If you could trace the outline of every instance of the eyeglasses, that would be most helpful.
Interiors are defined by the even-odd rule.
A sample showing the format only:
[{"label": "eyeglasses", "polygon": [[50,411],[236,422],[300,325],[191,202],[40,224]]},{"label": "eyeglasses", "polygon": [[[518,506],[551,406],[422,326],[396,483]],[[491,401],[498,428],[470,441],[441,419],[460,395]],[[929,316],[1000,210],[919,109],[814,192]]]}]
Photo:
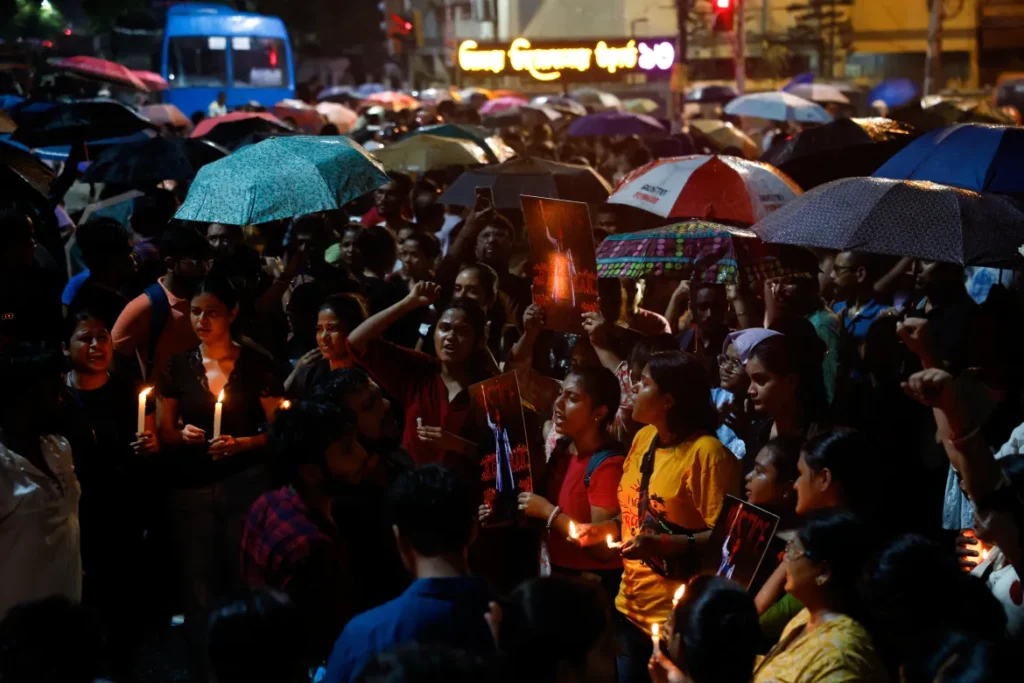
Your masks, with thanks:
[{"label": "eyeglasses", "polygon": [[737,359],[731,358],[723,354],[719,354],[717,357],[717,361],[720,368],[726,370],[733,372],[738,372],[742,370],[742,363]]},{"label": "eyeglasses", "polygon": [[793,562],[809,556],[806,550],[798,548],[794,541],[790,541],[786,544],[783,556],[786,561]]},{"label": "eyeglasses", "polygon": [[212,268],[214,261],[211,259],[201,259],[181,258],[179,264],[187,268],[197,268],[201,266],[208,270]]}]

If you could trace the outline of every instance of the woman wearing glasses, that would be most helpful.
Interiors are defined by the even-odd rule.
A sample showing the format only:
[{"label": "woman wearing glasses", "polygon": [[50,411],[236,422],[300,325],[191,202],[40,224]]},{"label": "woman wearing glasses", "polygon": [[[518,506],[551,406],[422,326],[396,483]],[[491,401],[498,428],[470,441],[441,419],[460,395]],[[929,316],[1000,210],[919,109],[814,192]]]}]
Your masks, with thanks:
[{"label": "woman wearing glasses", "polygon": [[854,609],[858,601],[856,583],[865,559],[868,540],[866,530],[850,513],[833,508],[814,513],[808,517],[785,549],[786,587],[805,607],[785,628],[779,643],[755,666],[753,683],[785,682],[790,683],[812,683],[818,681],[887,681],[887,675],[868,632],[856,619]]}]

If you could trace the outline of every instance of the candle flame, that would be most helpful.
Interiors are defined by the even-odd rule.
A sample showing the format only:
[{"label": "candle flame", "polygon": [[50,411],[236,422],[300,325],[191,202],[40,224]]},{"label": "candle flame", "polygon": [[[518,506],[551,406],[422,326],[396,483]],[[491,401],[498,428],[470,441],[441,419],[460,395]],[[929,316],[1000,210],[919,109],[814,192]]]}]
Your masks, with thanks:
[{"label": "candle flame", "polygon": [[291,404],[290,400],[283,400],[280,405],[279,408],[283,410],[287,410],[291,408]]},{"label": "candle flame", "polygon": [[984,562],[988,557],[990,552],[990,548],[987,548],[982,551],[981,556],[981,561]]},{"label": "candle flame", "polygon": [[221,404],[224,400],[225,396],[225,391],[222,389],[218,396],[217,402]]},{"label": "candle flame", "polygon": [[569,521],[569,536],[574,540],[579,538],[577,528],[574,521]]},{"label": "candle flame", "polygon": [[654,639],[658,639],[659,637],[660,628],[659,624],[655,623],[652,626],[652,636]]},{"label": "candle flame", "polygon": [[676,606],[685,594],[686,586],[685,584],[681,584],[677,589],[674,594],[672,603],[674,608]]},{"label": "candle flame", "polygon": [[606,535],[606,541],[607,545],[610,549],[614,547],[614,543],[613,538],[611,534]]},{"label": "candle flame", "polygon": [[151,392],[153,388],[154,387],[148,387],[146,388],[140,392],[139,396],[142,397],[147,397]]}]

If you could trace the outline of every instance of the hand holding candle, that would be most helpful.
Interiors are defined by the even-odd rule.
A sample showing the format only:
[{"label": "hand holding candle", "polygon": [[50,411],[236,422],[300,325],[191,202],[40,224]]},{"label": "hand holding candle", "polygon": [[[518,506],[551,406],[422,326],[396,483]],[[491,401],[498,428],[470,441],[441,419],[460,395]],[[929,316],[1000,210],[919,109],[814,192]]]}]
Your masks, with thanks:
[{"label": "hand holding candle", "polygon": [[609,549],[617,549],[622,547],[622,543],[614,541],[611,533],[606,536],[606,544]]},{"label": "hand holding candle", "polygon": [[576,525],[574,521],[570,520],[569,525],[568,531],[569,535],[568,540],[571,542],[579,542],[579,534]]},{"label": "hand holding candle", "polygon": [[215,408],[213,427],[213,439],[215,440],[220,437],[221,433],[223,407],[223,403],[225,396],[224,390],[222,390],[218,396]]},{"label": "hand holding candle", "polygon": [[653,656],[656,659],[660,659],[660,626],[657,622],[652,625],[652,634]]},{"label": "hand holding candle", "polygon": [[685,594],[686,586],[685,584],[681,584],[674,593],[672,602],[673,610],[677,606],[680,601]]},{"label": "hand holding candle", "polygon": [[147,401],[148,396],[152,390],[152,387],[147,387],[139,394],[138,399],[137,430],[137,434],[140,435],[146,431],[145,424]]}]

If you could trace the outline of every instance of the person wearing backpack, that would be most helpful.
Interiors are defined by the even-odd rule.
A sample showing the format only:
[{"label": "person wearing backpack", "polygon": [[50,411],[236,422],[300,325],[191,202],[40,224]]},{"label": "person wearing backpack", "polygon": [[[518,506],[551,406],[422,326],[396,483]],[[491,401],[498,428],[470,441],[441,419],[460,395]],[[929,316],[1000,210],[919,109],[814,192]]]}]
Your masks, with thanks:
[{"label": "person wearing backpack", "polygon": [[[614,419],[620,400],[619,382],[611,371],[602,367],[577,367],[562,381],[562,390],[554,404],[552,420],[555,432],[559,435],[543,478],[537,479],[536,493],[524,492],[519,495],[519,510],[528,517],[539,520],[546,525],[545,556],[550,561],[550,574],[582,577],[601,582],[611,599],[617,593],[622,573],[622,561],[617,551],[602,543],[583,548],[571,538],[570,522],[580,526],[610,520],[619,514],[618,487],[625,455],[625,448],[609,436],[609,426]],[[486,521],[486,505],[480,508],[481,519]]]},{"label": "person wearing backpack", "polygon": [[143,379],[152,383],[157,372],[165,366],[172,356],[193,349],[198,343],[190,318],[190,301],[196,285],[205,276],[213,256],[212,249],[204,237],[191,227],[183,226],[166,230],[161,245],[161,249],[167,273],[137,297],[128,303],[118,318],[111,331],[115,351],[122,356],[137,359]]}]

